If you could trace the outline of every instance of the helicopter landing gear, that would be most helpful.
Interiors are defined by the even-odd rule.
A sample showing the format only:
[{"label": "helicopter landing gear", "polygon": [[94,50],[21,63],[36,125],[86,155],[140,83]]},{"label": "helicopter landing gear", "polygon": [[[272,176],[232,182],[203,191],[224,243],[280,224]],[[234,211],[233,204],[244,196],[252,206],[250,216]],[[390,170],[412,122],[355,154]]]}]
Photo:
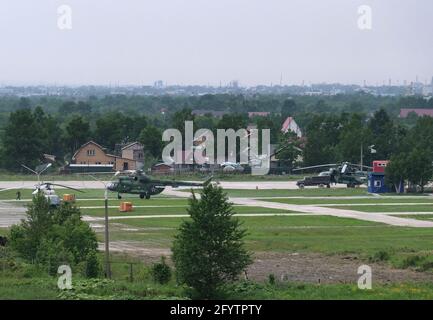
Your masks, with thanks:
[{"label": "helicopter landing gear", "polygon": [[141,200],[142,199],[146,198],[147,200],[150,199],[150,194],[149,193],[143,194],[145,193],[141,193],[139,196]]}]

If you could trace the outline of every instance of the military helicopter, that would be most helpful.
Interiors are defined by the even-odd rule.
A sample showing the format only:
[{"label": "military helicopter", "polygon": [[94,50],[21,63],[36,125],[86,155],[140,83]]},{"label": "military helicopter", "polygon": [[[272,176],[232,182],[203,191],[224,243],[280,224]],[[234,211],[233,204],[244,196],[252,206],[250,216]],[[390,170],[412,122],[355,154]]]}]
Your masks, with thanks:
[{"label": "military helicopter", "polygon": [[303,180],[297,182],[298,187],[302,188],[305,186],[310,186],[314,185],[330,187],[331,184],[345,184],[349,188],[353,188],[357,186],[362,185],[367,183],[367,171],[362,171],[363,167],[371,171],[372,167],[361,165],[353,164],[348,162],[344,162],[340,164],[326,164],[294,169],[293,171],[297,171],[314,169],[318,168],[329,167],[329,170],[327,171],[320,172],[318,176],[306,178]]},{"label": "military helicopter", "polygon": [[198,187],[207,185],[212,181],[212,176],[202,183],[196,183],[181,181],[167,181],[154,179],[144,174],[142,170],[134,170],[123,172],[123,176],[121,172],[117,172],[114,176],[118,176],[117,181],[109,182],[106,187],[108,191],[117,192],[118,196],[118,199],[122,199],[121,194],[135,194],[139,195],[140,199],[150,199],[150,196],[160,194],[168,186],[176,188],[182,186],[191,186],[189,187],[198,186]]}]

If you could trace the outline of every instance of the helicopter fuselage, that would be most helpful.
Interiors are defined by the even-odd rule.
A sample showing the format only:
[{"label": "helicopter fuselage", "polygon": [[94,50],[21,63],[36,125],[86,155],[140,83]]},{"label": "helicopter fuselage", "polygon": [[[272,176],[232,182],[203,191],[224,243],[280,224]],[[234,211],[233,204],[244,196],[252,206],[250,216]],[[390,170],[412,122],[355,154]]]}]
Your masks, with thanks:
[{"label": "helicopter fuselage", "polygon": [[119,182],[113,182],[107,185],[107,189],[113,192],[117,192],[120,199],[120,194],[135,194],[140,195],[140,198],[149,198],[150,196],[159,194],[164,191],[165,187],[154,183],[148,182],[142,182],[138,180],[134,180],[134,178],[127,177],[125,178],[119,178]]}]

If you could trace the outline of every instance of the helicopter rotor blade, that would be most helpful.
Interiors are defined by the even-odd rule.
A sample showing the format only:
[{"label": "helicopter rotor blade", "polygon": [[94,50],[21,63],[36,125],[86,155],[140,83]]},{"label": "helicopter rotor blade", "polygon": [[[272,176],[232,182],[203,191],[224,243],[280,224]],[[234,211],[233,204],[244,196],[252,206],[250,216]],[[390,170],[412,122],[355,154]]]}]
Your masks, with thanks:
[{"label": "helicopter rotor blade", "polygon": [[48,186],[50,185],[57,186],[73,190],[79,192],[84,193],[84,191],[82,191],[82,190],[71,187],[64,185],[53,183],[45,183],[41,185],[48,185]]},{"label": "helicopter rotor blade", "polygon": [[35,186],[33,185],[31,186],[29,185],[27,186],[13,187],[0,189],[0,192],[4,192],[12,190],[27,189],[35,189]]},{"label": "helicopter rotor blade", "polygon": [[322,164],[324,165],[319,165],[307,167],[300,168],[294,169],[291,171],[296,171],[307,170],[316,168],[329,167],[336,166],[339,164]]},{"label": "helicopter rotor blade", "polygon": [[356,167],[371,169],[372,169],[374,168],[369,166],[363,165],[361,165],[357,164],[347,163],[348,165]]},{"label": "helicopter rotor blade", "polygon": [[29,171],[37,175],[39,174],[34,170],[30,168],[23,164],[20,165]]}]

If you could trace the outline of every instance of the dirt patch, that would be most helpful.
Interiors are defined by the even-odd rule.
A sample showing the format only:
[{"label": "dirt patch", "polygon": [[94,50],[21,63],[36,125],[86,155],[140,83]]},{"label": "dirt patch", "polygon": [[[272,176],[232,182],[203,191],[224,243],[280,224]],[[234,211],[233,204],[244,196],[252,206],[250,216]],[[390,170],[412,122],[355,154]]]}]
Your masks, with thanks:
[{"label": "dirt patch", "polygon": [[[251,280],[260,281],[267,281],[270,274],[273,274],[277,280],[282,281],[309,283],[323,283],[327,284],[344,283],[356,284],[360,276],[357,272],[359,267],[364,264],[369,265],[372,269],[372,275],[373,283],[379,283],[426,282],[433,281],[433,273],[423,272],[418,272],[407,269],[395,269],[385,264],[373,263],[359,260],[356,256],[344,255],[335,255],[329,256],[321,254],[311,253],[285,253],[259,252],[254,254],[254,262],[248,269],[246,275],[242,276]],[[168,263],[172,264],[170,257],[171,255],[171,250],[167,248],[153,248],[145,247],[142,243],[133,241],[114,241],[110,243],[110,250],[115,253],[122,253],[141,260],[146,264],[150,264],[159,261],[162,255],[168,258]],[[102,242],[99,249],[104,250]]]},{"label": "dirt patch", "polygon": [[356,256],[348,256],[334,255],[330,256],[312,253],[256,253],[254,263],[249,268],[247,274],[248,278],[258,281],[266,281],[271,273],[279,280],[297,282],[320,283],[349,283],[356,284],[360,276],[357,273],[359,267],[364,264],[369,265],[372,269],[372,277],[373,283],[427,282],[433,280],[433,274],[424,272],[417,272],[410,270],[395,269],[385,264],[372,263],[359,260]]}]

